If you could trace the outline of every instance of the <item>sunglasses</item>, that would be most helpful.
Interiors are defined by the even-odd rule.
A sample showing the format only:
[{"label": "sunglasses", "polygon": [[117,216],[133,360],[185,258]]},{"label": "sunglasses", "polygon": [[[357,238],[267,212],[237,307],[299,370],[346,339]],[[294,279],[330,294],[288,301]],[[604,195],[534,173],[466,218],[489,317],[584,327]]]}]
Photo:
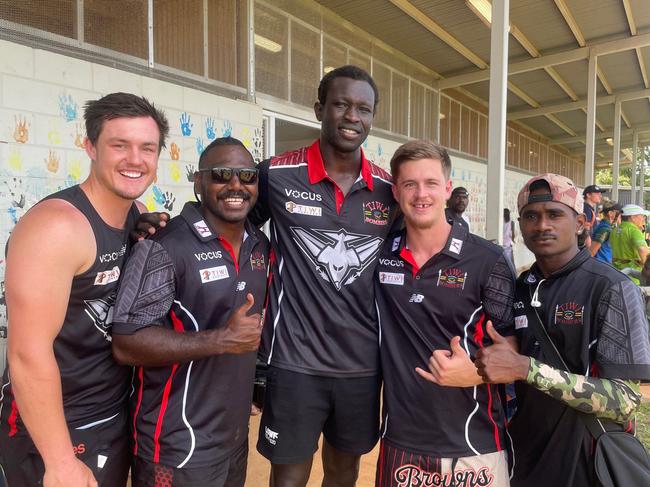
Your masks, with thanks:
[{"label": "sunglasses", "polygon": [[199,169],[198,172],[210,172],[212,181],[216,183],[223,184],[230,182],[235,174],[241,183],[247,185],[256,183],[258,178],[258,168],[239,168],[217,167],[211,167],[213,168]]}]

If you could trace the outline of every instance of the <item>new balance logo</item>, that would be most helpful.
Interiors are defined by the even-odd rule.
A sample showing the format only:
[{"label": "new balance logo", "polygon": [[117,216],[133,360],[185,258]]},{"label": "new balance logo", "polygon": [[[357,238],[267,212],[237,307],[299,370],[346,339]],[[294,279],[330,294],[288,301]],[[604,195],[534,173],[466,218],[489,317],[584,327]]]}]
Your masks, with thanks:
[{"label": "new balance logo", "polygon": [[272,430],[265,426],[265,437],[268,442],[272,445],[275,445],[279,436],[279,433]]},{"label": "new balance logo", "polygon": [[420,294],[415,293],[413,294],[412,294],[409,300],[410,303],[419,303],[423,302],[424,298],[424,296]]},{"label": "new balance logo", "polygon": [[236,291],[242,291],[244,290],[246,286],[246,282],[245,281],[241,281],[237,283]]}]

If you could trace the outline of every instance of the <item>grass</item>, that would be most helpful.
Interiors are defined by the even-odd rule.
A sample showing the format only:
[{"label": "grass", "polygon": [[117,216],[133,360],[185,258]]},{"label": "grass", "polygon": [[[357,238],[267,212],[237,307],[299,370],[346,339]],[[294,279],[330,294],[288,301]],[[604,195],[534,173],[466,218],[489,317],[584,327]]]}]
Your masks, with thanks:
[{"label": "grass", "polygon": [[639,410],[637,413],[637,436],[650,452],[650,400],[646,400],[643,401]]}]

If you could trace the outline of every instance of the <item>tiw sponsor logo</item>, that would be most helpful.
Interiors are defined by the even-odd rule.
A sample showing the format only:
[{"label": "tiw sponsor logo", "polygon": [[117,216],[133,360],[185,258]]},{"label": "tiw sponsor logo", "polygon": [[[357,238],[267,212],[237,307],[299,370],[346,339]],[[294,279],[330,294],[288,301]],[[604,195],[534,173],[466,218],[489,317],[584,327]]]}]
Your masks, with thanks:
[{"label": "tiw sponsor logo", "polygon": [[112,269],[98,272],[94,281],[94,285],[99,285],[103,286],[113,282],[115,282],[119,279],[120,275],[120,270],[118,266],[114,266]]},{"label": "tiw sponsor logo", "polygon": [[228,268],[224,265],[220,266],[204,269],[199,270],[201,281],[202,283],[206,283],[219,280],[229,278]]},{"label": "tiw sponsor logo", "polygon": [[112,262],[117,260],[121,257],[126,253],[126,244],[124,244],[119,251],[105,253],[99,256],[100,263],[107,263]]}]

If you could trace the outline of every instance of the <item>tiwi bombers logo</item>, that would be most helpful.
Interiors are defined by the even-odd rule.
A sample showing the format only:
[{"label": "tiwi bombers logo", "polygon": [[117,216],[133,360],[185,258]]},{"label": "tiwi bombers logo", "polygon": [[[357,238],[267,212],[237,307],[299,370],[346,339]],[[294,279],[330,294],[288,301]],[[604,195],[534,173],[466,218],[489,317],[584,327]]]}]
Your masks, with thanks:
[{"label": "tiwi bombers logo", "polygon": [[339,291],[343,285],[350,284],[358,278],[362,273],[374,260],[383,242],[382,238],[359,234],[349,233],[342,229],[335,231],[292,227],[291,230],[297,243],[312,262],[324,280],[331,282]]},{"label": "tiwi bombers logo", "polygon": [[86,313],[91,319],[94,325],[108,342],[112,341],[112,337],[109,333],[112,325],[113,311],[113,306],[116,300],[116,293],[114,292],[105,299],[84,300]]}]

